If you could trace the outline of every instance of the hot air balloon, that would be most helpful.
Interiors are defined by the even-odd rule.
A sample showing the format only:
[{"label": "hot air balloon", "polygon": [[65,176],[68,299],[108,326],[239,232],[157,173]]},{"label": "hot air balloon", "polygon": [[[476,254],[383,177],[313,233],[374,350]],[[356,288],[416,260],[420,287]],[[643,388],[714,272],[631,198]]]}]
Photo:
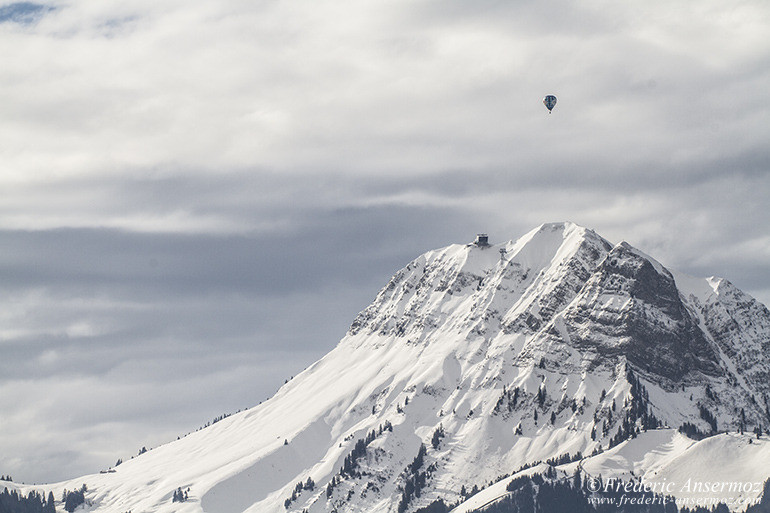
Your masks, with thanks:
[{"label": "hot air balloon", "polygon": [[557,102],[557,100],[556,96],[552,95],[547,95],[543,98],[543,102],[550,114]]}]

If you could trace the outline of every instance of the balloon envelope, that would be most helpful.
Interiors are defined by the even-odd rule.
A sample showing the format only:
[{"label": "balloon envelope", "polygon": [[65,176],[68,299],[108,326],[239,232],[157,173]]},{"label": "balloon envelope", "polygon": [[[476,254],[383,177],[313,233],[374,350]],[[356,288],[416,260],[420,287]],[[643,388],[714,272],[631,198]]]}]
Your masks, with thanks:
[{"label": "balloon envelope", "polygon": [[552,95],[548,95],[544,97],[543,102],[546,107],[549,111],[549,113],[553,109],[557,102],[557,100],[556,96]]}]

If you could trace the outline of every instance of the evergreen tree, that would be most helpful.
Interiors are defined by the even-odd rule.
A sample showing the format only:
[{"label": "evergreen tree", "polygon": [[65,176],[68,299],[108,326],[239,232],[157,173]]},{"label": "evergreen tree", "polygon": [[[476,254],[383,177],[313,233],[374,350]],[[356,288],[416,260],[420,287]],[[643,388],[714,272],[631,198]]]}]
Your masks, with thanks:
[{"label": "evergreen tree", "polygon": [[[27,496],[19,494],[16,490],[10,491],[5,487],[4,490],[0,495],[0,512],[5,513],[47,513],[49,505],[47,504],[43,495],[35,491],[29,492]],[[53,502],[50,502],[51,506],[53,506]],[[53,496],[49,494],[51,499]]]},{"label": "evergreen tree", "polygon": [[438,499],[433,502],[427,506],[423,508],[418,509],[413,513],[448,513],[449,509],[442,499]]},{"label": "evergreen tree", "polygon": [[439,448],[441,439],[445,436],[445,433],[442,425],[439,426],[434,432],[432,436],[431,444],[434,450]]},{"label": "evergreen tree", "polygon": [[573,478],[573,487],[577,490],[581,489],[582,485],[581,475],[579,470],[576,470],[574,475]]},{"label": "evergreen tree", "polygon": [[84,485],[80,490],[69,492],[65,492],[66,496],[64,500],[64,508],[67,512],[72,513],[80,505],[84,504],[85,500],[84,494],[87,489]]},{"label": "evergreen tree", "polygon": [[55,499],[53,494],[50,490],[49,493],[43,513],[56,513],[55,506]]}]

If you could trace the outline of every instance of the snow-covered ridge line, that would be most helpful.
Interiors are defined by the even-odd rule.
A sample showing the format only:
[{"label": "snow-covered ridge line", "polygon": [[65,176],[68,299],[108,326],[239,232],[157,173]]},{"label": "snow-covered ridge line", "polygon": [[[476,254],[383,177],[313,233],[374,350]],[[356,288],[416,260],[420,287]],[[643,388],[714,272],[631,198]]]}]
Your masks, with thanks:
[{"label": "snow-covered ridge line", "polygon": [[[466,491],[538,462],[580,453],[585,472],[606,472],[611,468],[629,469],[638,475],[680,475],[698,462],[709,477],[700,448],[724,439],[726,458],[748,459],[750,477],[765,480],[770,470],[756,462],[766,454],[763,443],[748,444],[745,433],[770,424],[770,316],[766,308],[722,279],[693,279],[674,272],[626,243],[612,244],[591,230],[569,223],[547,223],[514,240],[497,244],[455,244],[423,254],[399,270],[355,321],[335,349],[286,384],[268,401],[119,465],[115,473],[89,476],[43,488],[59,497],[63,488],[76,489],[86,482],[92,511],[119,513],[127,511],[236,513],[321,512],[413,512],[439,498],[450,504],[464,501]],[[693,435],[730,431],[697,443],[678,433],[679,427]],[[186,502],[171,502],[177,489],[189,490]]]}]

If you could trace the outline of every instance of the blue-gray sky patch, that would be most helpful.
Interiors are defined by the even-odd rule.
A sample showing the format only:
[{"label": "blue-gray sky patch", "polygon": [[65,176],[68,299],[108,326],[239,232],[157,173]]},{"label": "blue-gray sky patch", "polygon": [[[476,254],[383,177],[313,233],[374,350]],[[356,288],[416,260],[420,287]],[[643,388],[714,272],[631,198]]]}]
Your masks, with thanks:
[{"label": "blue-gray sky patch", "polygon": [[29,25],[35,23],[47,13],[54,10],[56,7],[30,2],[17,2],[0,6],[0,23],[17,23],[23,25]]}]

